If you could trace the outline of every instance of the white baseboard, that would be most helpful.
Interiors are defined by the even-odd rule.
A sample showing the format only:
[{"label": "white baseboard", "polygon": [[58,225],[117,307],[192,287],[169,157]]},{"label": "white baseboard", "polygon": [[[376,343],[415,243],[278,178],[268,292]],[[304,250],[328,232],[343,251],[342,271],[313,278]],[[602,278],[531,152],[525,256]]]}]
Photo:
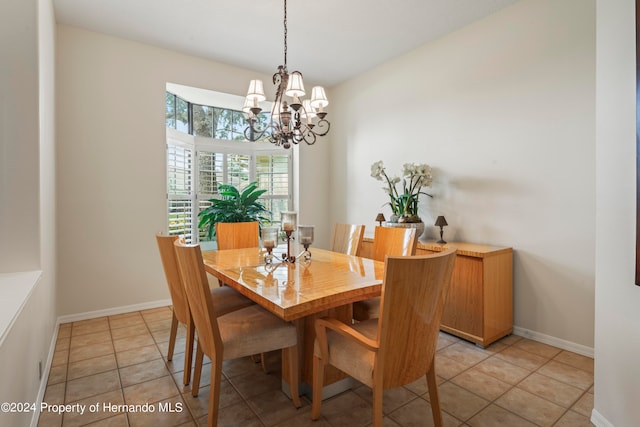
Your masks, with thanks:
[{"label": "white baseboard", "polygon": [[513,334],[556,347],[592,358],[594,358],[594,348],[586,346],[569,341],[561,339],[534,331],[519,327],[514,326],[513,330]]},{"label": "white baseboard", "polygon": [[611,423],[596,410],[594,408],[592,411],[592,415],[590,421],[597,427],[613,427],[615,426]]},{"label": "white baseboard", "polygon": [[167,300],[162,300],[111,308],[69,315],[59,316],[57,322],[58,324],[90,319],[106,316],[155,308],[172,305],[171,299],[165,299]]},{"label": "white baseboard", "polygon": [[[40,407],[40,405],[43,400],[46,390],[52,362],[54,356],[57,340],[59,328],[59,322],[55,325],[47,359],[43,370],[38,392],[36,400],[36,404]],[[33,413],[30,425],[32,427],[37,427],[39,419],[40,411],[36,409]]]},{"label": "white baseboard", "polygon": [[[106,316],[167,306],[172,304],[171,299],[163,300],[112,308],[70,315],[60,316],[58,317],[50,345],[47,361],[44,367],[43,374],[40,384],[36,402],[39,405],[43,400],[54,354],[60,324],[65,323],[102,317]],[[34,410],[30,425],[32,427],[37,427],[40,413]]]}]

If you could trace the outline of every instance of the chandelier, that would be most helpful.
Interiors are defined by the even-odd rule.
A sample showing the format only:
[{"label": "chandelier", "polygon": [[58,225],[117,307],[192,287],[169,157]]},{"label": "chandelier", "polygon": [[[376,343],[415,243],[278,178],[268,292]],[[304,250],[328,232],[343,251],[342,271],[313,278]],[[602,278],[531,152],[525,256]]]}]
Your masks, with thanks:
[{"label": "chandelier", "polygon": [[[242,110],[248,115],[247,119],[248,125],[244,132],[245,138],[250,141],[255,141],[265,138],[272,143],[287,149],[291,147],[292,143],[296,145],[303,141],[309,145],[315,144],[317,136],[324,136],[329,132],[330,124],[325,118],[327,114],[323,109],[329,104],[323,87],[319,86],[312,87],[311,99],[301,100],[305,95],[302,72],[294,71],[289,74],[287,67],[287,1],[284,0],[284,65],[280,65],[272,79],[276,89],[276,97],[271,109],[270,117],[267,123],[263,123],[259,115],[263,109],[258,104],[266,99],[264,92],[262,80],[251,80]],[[285,96],[290,97],[290,101],[285,100]]]}]

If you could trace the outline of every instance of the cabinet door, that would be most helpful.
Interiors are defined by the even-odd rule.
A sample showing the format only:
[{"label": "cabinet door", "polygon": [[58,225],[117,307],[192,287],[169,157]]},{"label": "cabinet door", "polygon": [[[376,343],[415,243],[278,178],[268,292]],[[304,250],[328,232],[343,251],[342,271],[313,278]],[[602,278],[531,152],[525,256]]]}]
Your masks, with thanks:
[{"label": "cabinet door", "polygon": [[486,342],[490,343],[512,332],[513,328],[513,264],[512,253],[511,252],[484,258],[484,332],[483,332]]},{"label": "cabinet door", "polygon": [[452,276],[452,281],[445,302],[441,325],[453,329],[451,332],[460,332],[464,335],[470,335],[468,339],[482,340],[483,334],[483,268],[482,259],[459,255],[457,255]]}]

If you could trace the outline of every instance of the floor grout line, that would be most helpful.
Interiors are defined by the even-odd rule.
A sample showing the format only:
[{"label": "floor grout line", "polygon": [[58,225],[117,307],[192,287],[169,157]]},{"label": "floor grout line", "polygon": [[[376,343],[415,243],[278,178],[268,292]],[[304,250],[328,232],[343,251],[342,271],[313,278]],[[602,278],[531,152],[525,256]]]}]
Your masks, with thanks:
[{"label": "floor grout line", "polygon": [[[585,425],[589,425],[588,418],[581,413],[574,409],[577,403],[584,399],[593,385],[593,373],[583,368],[588,367],[582,358],[576,358],[574,354],[568,351],[559,349],[554,353],[555,347],[533,341],[526,338],[519,337],[515,339],[511,336],[497,342],[501,344],[495,351],[488,351],[484,348],[475,348],[472,344],[447,334],[442,333],[440,337],[447,343],[437,347],[437,352],[446,362],[450,359],[457,363],[450,378],[439,377],[442,381],[439,385],[439,389],[448,384],[457,388],[449,388],[450,392],[460,389],[472,396],[482,399],[488,403],[473,412],[461,418],[454,408],[453,413],[442,410],[446,415],[452,417],[464,426],[470,426],[469,422],[477,417],[482,417],[484,412],[493,405],[497,408],[521,419],[534,424],[538,421],[534,418],[530,419],[517,413],[517,406],[509,405],[510,410],[497,403],[498,401],[505,402],[504,397],[516,388],[521,392],[529,393],[544,402],[555,405],[563,410],[558,418],[549,425],[559,424],[567,414],[585,421]],[[198,425],[198,419],[192,407],[193,403],[189,404],[191,395],[190,386],[183,386],[180,380],[183,370],[173,371],[180,368],[173,363],[166,360],[163,352],[168,343],[165,339],[165,333],[170,327],[170,323],[161,328],[162,324],[154,322],[165,322],[169,320],[172,312],[170,307],[166,307],[127,313],[127,315],[105,316],[110,343],[117,373],[119,384],[118,390],[122,400],[126,405],[125,399],[122,373],[120,364],[118,360],[118,353],[130,351],[146,346],[138,343],[146,342],[147,338],[136,341],[136,337],[146,335],[152,338],[154,348],[160,355],[164,368],[169,373],[171,388],[167,388],[166,394],[177,393],[169,397],[164,397],[150,403],[156,404],[161,401],[174,400],[182,402],[187,413],[184,419],[188,419],[194,425]],[[225,408],[221,407],[220,416],[224,416],[224,409],[233,407],[241,403],[248,409],[249,413],[242,414],[262,426],[277,427],[280,423],[285,424],[301,414],[301,410],[295,411],[285,417],[274,426],[267,424],[268,419],[265,414],[260,415],[249,402],[253,399],[273,394],[273,390],[269,389],[255,396],[244,397],[239,387],[242,375],[251,375],[255,374],[259,381],[261,377],[252,371],[243,374],[241,370],[236,371],[232,370],[222,374],[238,400]],[[66,370],[64,378],[64,385],[60,385],[57,389],[62,389],[62,399],[65,403],[69,383],[78,379],[107,372],[110,370],[86,374],[70,380],[69,376],[72,363],[94,359],[105,355],[94,356],[71,362],[71,348],[74,339],[93,333],[104,332],[101,318],[70,323],[68,337],[58,337],[58,342],[62,339],[68,339],[66,358]],[[484,374],[493,379],[507,385],[504,391],[496,395],[486,396],[453,381],[458,377],[488,361],[493,365]],[[524,381],[530,378],[536,374],[574,388],[580,391],[579,395],[566,407],[551,396],[536,393],[522,387]],[[580,372],[591,375],[591,385],[584,389],[575,385],[575,383],[568,383],[559,378],[550,376],[548,372],[539,372],[553,361],[557,363],[556,369],[565,370],[567,376],[574,372]],[[419,394],[412,389],[405,387],[408,400],[391,409],[389,413],[384,413],[385,417],[402,426],[400,415],[407,415],[400,410],[411,404],[421,403],[416,399],[420,399],[430,406],[430,402],[427,398],[427,393]],[[519,371],[522,370],[527,372],[525,376],[513,383],[505,381],[492,369],[500,369],[499,366],[513,367]],[[113,332],[127,328],[133,328],[139,325],[144,325],[144,332],[136,332],[115,338]],[[325,423],[334,427],[342,427],[341,418],[334,418],[330,413],[328,418],[322,413],[321,420]],[[134,384],[128,384],[127,387],[135,386],[167,377],[163,374],[161,377],[148,379],[144,377]],[[140,369],[144,369],[144,364],[152,362],[159,359],[142,360],[125,367],[128,368],[140,365]],[[355,391],[361,386],[357,386],[349,392],[370,407],[370,403]],[[244,362],[237,365],[236,369],[253,369],[251,365]],[[340,400],[347,398],[345,394],[334,396],[331,400],[335,400],[335,404],[339,404]],[[176,355],[184,354],[184,349],[176,345],[174,352],[174,360]],[[133,421],[130,413],[125,413],[126,425],[132,425]],[[532,369],[526,366],[543,359],[544,362]],[[504,353],[502,358],[498,355],[509,349],[515,349],[524,353],[514,352]],[[304,401],[303,408],[307,408],[311,402],[307,397],[303,396]],[[65,425],[65,415],[63,414],[56,426]],[[513,364],[518,355],[522,355],[522,364]],[[484,357],[478,360],[471,359],[479,356],[476,352],[482,352]],[[181,332],[183,328],[178,328],[177,345],[181,337]],[[120,343],[118,347],[123,349],[116,352],[116,340]],[[119,413],[102,419],[104,420],[119,416]],[[583,401],[580,410],[584,413],[585,406]],[[84,396],[78,400],[86,399],[93,396]],[[431,413],[419,415],[431,417]],[[457,368],[460,366],[464,366],[458,373]],[[229,373],[233,376],[235,380],[230,380]],[[441,405],[443,401],[442,393],[440,393]],[[339,415],[344,416],[348,418],[349,413]],[[74,335],[74,330],[82,332]],[[51,386],[59,384],[48,384],[47,389]],[[108,392],[100,392],[95,396],[103,394]],[[67,328],[62,324],[58,328]],[[273,381],[272,377],[264,380]],[[585,378],[580,374],[581,381]],[[469,381],[469,376],[463,381]],[[166,388],[170,383],[164,383]],[[456,407],[449,405],[449,409]],[[261,373],[261,369],[255,368]],[[467,386],[473,383],[467,382]],[[154,331],[150,330],[153,325]],[[573,360],[574,364],[568,363]],[[545,353],[551,355],[546,357]],[[96,343],[87,346],[100,344]]]}]

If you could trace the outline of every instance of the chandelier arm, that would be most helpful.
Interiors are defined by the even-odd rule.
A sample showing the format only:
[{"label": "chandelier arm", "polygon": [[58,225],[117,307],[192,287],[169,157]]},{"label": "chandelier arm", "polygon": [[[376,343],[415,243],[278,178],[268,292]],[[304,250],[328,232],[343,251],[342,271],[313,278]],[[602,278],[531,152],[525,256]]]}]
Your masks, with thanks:
[{"label": "chandelier arm", "polygon": [[308,125],[301,123],[298,128],[299,132],[296,136],[296,143],[304,142],[308,145],[312,145],[316,143],[317,135]]},{"label": "chandelier arm", "polygon": [[330,129],[330,123],[328,120],[324,119],[320,119],[316,124],[314,128],[315,129],[310,132],[312,132],[316,135],[321,137],[327,135]]},{"label": "chandelier arm", "polygon": [[255,123],[257,122],[257,118],[248,119],[249,125],[245,128],[244,133],[245,138],[249,141],[254,142],[261,139],[266,135],[271,135],[275,132],[268,133],[269,130],[275,127],[271,124],[267,124],[264,129],[260,129],[255,127]]}]

